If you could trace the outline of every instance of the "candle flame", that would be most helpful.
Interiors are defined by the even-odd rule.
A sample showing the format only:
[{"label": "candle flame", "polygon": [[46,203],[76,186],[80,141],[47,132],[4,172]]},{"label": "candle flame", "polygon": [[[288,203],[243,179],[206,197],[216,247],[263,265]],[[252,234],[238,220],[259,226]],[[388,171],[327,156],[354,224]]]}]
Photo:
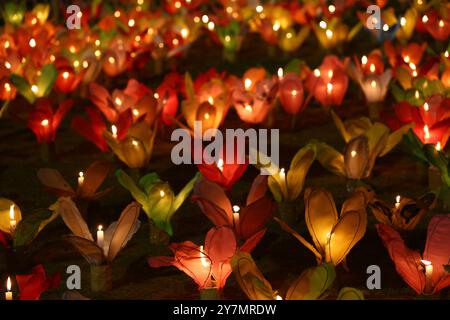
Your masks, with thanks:
[{"label": "candle flame", "polygon": [[444,27],[444,21],[441,19],[439,22],[439,27],[442,28]]},{"label": "candle flame", "polygon": [[320,77],[321,73],[319,69],[315,69],[314,72],[315,77]]},{"label": "candle flame", "polygon": [[47,119],[45,119],[41,121],[41,125],[45,127],[49,125],[49,120]]},{"label": "candle flame", "polygon": [[79,177],[82,178],[84,177],[84,174],[81,170],[79,173]]},{"label": "candle flame", "polygon": [[400,20],[400,24],[401,26],[405,26],[407,22],[407,19],[404,17],[403,16]]},{"label": "candle flame", "polygon": [[68,79],[69,77],[69,72],[65,71],[65,73],[64,71],[62,75],[64,79]]},{"label": "candle flame", "polygon": [[11,291],[12,285],[10,277],[9,278],[8,276],[7,281],[6,287],[8,292],[9,292]]},{"label": "candle flame", "polygon": [[278,78],[283,78],[284,74],[284,72],[283,68],[279,67],[281,68],[278,68],[277,72]]},{"label": "candle flame", "polygon": [[117,138],[115,137],[117,137],[118,130],[116,126],[114,125],[111,126],[111,130],[113,137]]},{"label": "candle flame", "polygon": [[244,108],[245,108],[246,111],[251,112],[253,111],[252,107],[248,104],[246,104]]},{"label": "candle flame", "polygon": [[376,68],[374,64],[371,64],[369,68],[370,70],[370,72],[374,73],[376,70]]},{"label": "candle flame", "polygon": [[354,158],[357,154],[358,153],[354,150],[352,150],[351,153],[351,157]]},{"label": "candle flame", "polygon": [[250,88],[252,84],[252,80],[247,78],[247,79],[244,80],[244,86],[246,90],[250,89]]},{"label": "candle flame", "polygon": [[404,58],[404,62],[407,63],[411,62],[410,61],[410,59],[409,55],[406,55]]},{"label": "candle flame", "polygon": [[235,205],[231,208],[233,208],[233,212],[236,213],[238,213],[240,211],[240,207],[236,205]]},{"label": "candle flame", "polygon": [[31,38],[29,41],[29,46],[33,48],[36,47],[36,42],[34,38]]},{"label": "candle flame", "polygon": [[333,85],[330,83],[328,83],[327,86],[327,93],[330,94],[331,94],[331,93],[333,89]]},{"label": "candle flame", "polygon": [[322,29],[326,29],[327,27],[327,23],[326,22],[322,20],[323,21],[320,21],[319,25]]},{"label": "candle flame", "polygon": [[441,142],[437,142],[436,147],[435,147],[437,151],[441,151],[442,147],[441,146]]},{"label": "candle flame", "polygon": [[401,200],[401,196],[399,195],[397,195],[396,198],[396,203],[399,204]]},{"label": "candle flame", "polygon": [[276,300],[283,300],[283,298],[279,295],[277,295],[276,298]]},{"label": "candle flame", "polygon": [[331,79],[333,76],[334,75],[333,70],[329,70],[328,73],[328,77]]},{"label": "candle flame", "polygon": [[429,105],[426,101],[423,106],[423,107],[425,111],[429,111]]},{"label": "candle flame", "polygon": [[332,30],[328,29],[327,31],[326,29],[326,36],[329,40],[330,39],[333,37],[333,33]]},{"label": "candle flame", "polygon": [[363,65],[367,64],[368,60],[367,56],[363,55],[365,56],[362,56],[361,61]]},{"label": "candle flame", "polygon": [[429,129],[427,125],[425,125],[423,129],[424,133],[424,136],[425,140],[429,139],[430,137]]},{"label": "candle flame", "polygon": [[204,253],[204,248],[202,244],[200,247],[200,258],[202,266],[206,268],[209,267],[210,263],[209,262],[206,258],[206,255]]},{"label": "candle flame", "polygon": [[294,95],[294,98],[297,94],[297,90],[292,90],[291,93],[293,97]]},{"label": "candle flame", "polygon": [[103,230],[103,226],[101,225],[98,226],[98,231],[102,231]]},{"label": "candle flame", "polygon": [[425,260],[421,260],[421,263],[425,266],[431,266],[432,262],[431,264],[431,261]]},{"label": "candle flame", "polygon": [[373,80],[371,82],[371,87],[375,88],[376,86],[376,82],[377,81]]},{"label": "candle flame", "polygon": [[208,102],[210,105],[214,105],[214,98],[211,96],[208,97]]},{"label": "candle flame", "polygon": [[31,91],[35,94],[37,94],[39,89],[38,89],[37,85],[32,85],[31,87]]},{"label": "candle flame", "polygon": [[165,195],[165,194],[164,190],[160,190],[160,196],[162,199]]},{"label": "candle flame", "polygon": [[11,206],[10,204],[9,217],[10,215],[10,220],[14,220],[15,216],[14,208],[14,204],[12,204]]},{"label": "candle flame", "polygon": [[281,168],[279,172],[279,175],[281,179],[284,179],[285,177],[285,169],[283,168]]},{"label": "candle flame", "polygon": [[220,171],[223,171],[223,167],[224,163],[223,159],[220,158],[217,163],[217,166]]},{"label": "candle flame", "polygon": [[428,22],[428,16],[427,15],[423,15],[422,20],[423,24],[424,23]]}]

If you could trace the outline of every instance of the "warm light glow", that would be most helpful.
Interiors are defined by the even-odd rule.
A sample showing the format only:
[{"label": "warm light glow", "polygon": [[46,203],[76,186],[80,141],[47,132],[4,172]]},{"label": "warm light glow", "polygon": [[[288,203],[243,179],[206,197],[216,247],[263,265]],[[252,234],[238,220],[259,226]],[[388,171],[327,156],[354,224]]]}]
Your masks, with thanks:
[{"label": "warm light glow", "polygon": [[396,208],[398,209],[400,205],[401,197],[402,196],[398,195],[396,197],[395,209]]},{"label": "warm light glow", "polygon": [[75,60],[73,64],[75,68],[78,68],[80,64],[79,60]]},{"label": "warm light glow", "polygon": [[425,125],[423,129],[424,133],[424,137],[425,141],[426,142],[430,137],[429,129],[427,125]]},{"label": "warm light glow", "polygon": [[7,69],[11,69],[12,66],[11,65],[7,60],[5,63],[6,64],[4,64]]},{"label": "warm light glow", "polygon": [[122,105],[122,101],[118,96],[115,100],[115,104],[118,106],[121,106]]},{"label": "warm light glow", "polygon": [[176,38],[175,37],[172,41],[172,43],[174,46],[178,46],[179,44],[179,40]]},{"label": "warm light glow", "polygon": [[134,26],[135,24],[135,20],[134,19],[130,19],[128,22],[128,25],[130,28]]},{"label": "warm light glow", "polygon": [[292,90],[291,93],[291,95],[295,97],[297,94],[297,90]]},{"label": "warm light glow", "polygon": [[213,21],[210,21],[207,26],[208,28],[208,30],[213,31],[215,27],[215,25]]},{"label": "warm light glow", "polygon": [[6,41],[4,45],[4,48],[7,49],[10,47],[10,42],[8,41]]},{"label": "warm light glow", "polygon": [[12,288],[12,283],[10,277],[7,278],[6,288],[8,292],[10,292]]},{"label": "warm light glow", "polygon": [[351,153],[351,157],[354,158],[357,154],[358,153],[354,150],[352,150]]},{"label": "warm light glow", "polygon": [[98,226],[98,231],[102,231],[103,230],[103,226],[101,225]]},{"label": "warm light glow", "polygon": [[87,69],[89,65],[88,61],[84,60],[86,61],[83,61],[82,66],[83,64],[83,68]]},{"label": "warm light glow", "polygon": [[406,18],[404,17],[403,16],[400,20],[400,24],[401,26],[405,26],[407,22]]},{"label": "warm light glow", "polygon": [[114,64],[115,62],[115,58],[111,56],[108,58],[108,62],[111,64]]},{"label": "warm light glow", "polygon": [[138,141],[134,140],[132,140],[132,145],[136,147],[139,145]]},{"label": "warm light glow", "polygon": [[291,34],[290,32],[286,34],[286,38],[291,39],[293,37],[292,32]]},{"label": "warm light glow", "polygon": [[442,149],[441,142],[437,142],[436,147],[435,145],[435,149],[438,151],[441,151]]},{"label": "warm light glow", "polygon": [[227,34],[224,38],[224,39],[226,42],[230,42],[231,41],[231,37],[228,35]]},{"label": "warm light glow", "polygon": [[165,195],[165,194],[164,190],[160,190],[160,196],[162,199]]},{"label": "warm light glow", "polygon": [[444,27],[444,21],[441,19],[439,22],[439,27],[442,28]]},{"label": "warm light glow", "polygon": [[421,260],[422,264],[425,266],[430,266],[431,265],[431,261],[425,260]]},{"label": "warm light glow", "polygon": [[423,15],[422,20],[423,23],[429,22],[427,21],[429,20],[427,15]]},{"label": "warm light glow", "polygon": [[315,77],[320,77],[321,73],[319,69],[315,69],[314,72]]},{"label": "warm light glow", "polygon": [[116,126],[114,125],[112,125],[111,128],[112,136],[115,138],[117,138],[117,135],[118,131]]},{"label": "warm light glow", "polygon": [[330,83],[328,83],[327,86],[327,93],[330,94],[331,94],[331,93],[333,89],[333,85]]},{"label": "warm light glow", "polygon": [[281,168],[279,172],[279,175],[282,180],[286,179],[285,178],[285,169],[283,168]]},{"label": "warm light glow", "polygon": [[32,48],[36,47],[36,42],[34,38],[31,38],[29,41],[29,46]]},{"label": "warm light glow", "polygon": [[177,1],[174,3],[175,8],[179,9],[180,7],[181,9],[181,2]]},{"label": "warm light glow", "polygon": [[415,93],[415,98],[418,99],[420,98],[420,94],[418,90],[416,90]]},{"label": "warm light glow", "polygon": [[264,9],[262,5],[258,5],[257,7],[256,5],[256,12],[259,13],[263,12]]},{"label": "warm light glow", "polygon": [[327,23],[326,22],[322,20],[323,21],[320,21],[319,25],[322,29],[326,29],[327,27]]},{"label": "warm light glow", "polygon": [[201,19],[204,24],[207,24],[209,21],[209,17],[207,15],[203,15]]},{"label": "warm light glow", "polygon": [[412,75],[413,77],[417,77],[418,74],[416,70],[415,69],[412,73]]},{"label": "warm light glow", "polygon": [[159,95],[156,91],[153,96],[154,96],[155,99],[159,99]]},{"label": "warm light glow", "polygon": [[35,94],[37,94],[38,90],[39,90],[37,86],[38,85],[32,85],[31,87],[31,91]]},{"label": "warm light glow", "polygon": [[9,212],[10,220],[14,220],[15,218],[14,208],[14,204],[10,205],[10,207]]},{"label": "warm light glow", "polygon": [[369,68],[370,72],[374,73],[376,69],[376,68],[374,64],[371,64]]},{"label": "warm light glow", "polygon": [[66,72],[63,72],[62,76],[64,79],[68,79],[69,77],[69,72],[65,71]]},{"label": "warm light glow", "polygon": [[362,55],[361,62],[363,65],[367,64],[368,60],[367,56],[364,55],[363,57]]},{"label": "warm light glow", "polygon": [[410,59],[409,55],[406,55],[404,58],[404,62],[407,63],[411,62],[410,61]]},{"label": "warm light glow", "polygon": [[252,85],[252,80],[247,78],[247,79],[244,80],[244,86],[246,90],[250,89],[250,88]]},{"label": "warm light glow", "polygon": [[9,83],[6,82],[4,85],[4,87],[7,92],[10,92],[11,91],[11,87]]},{"label": "warm light glow", "polygon": [[278,68],[277,72],[278,78],[281,78],[279,79],[283,78],[284,74],[284,72],[283,68],[279,67],[281,68]]},{"label": "warm light glow", "polygon": [[386,24],[384,24],[383,27],[383,31],[387,32],[388,30],[389,32],[389,26]]},{"label": "warm light glow", "polygon": [[409,62],[409,66],[412,70],[416,70],[416,65],[415,64],[411,62],[410,64]]},{"label": "warm light glow", "polygon": [[240,211],[240,207],[236,205],[235,204],[232,208],[234,213],[238,213]]},{"label": "warm light glow", "polygon": [[183,39],[186,39],[187,38],[189,34],[189,30],[186,28],[182,28],[181,31],[181,35]]},{"label": "warm light glow", "polygon": [[277,295],[276,298],[276,300],[283,300],[283,298],[279,295]]},{"label": "warm light glow", "polygon": [[202,244],[200,247],[200,257],[201,263],[203,267],[208,268],[210,265],[209,261],[207,260],[205,255],[204,252],[204,248]]},{"label": "warm light glow", "polygon": [[332,30],[328,29],[327,31],[326,29],[326,36],[329,40],[330,39],[333,37],[333,33]]},{"label": "warm light glow", "polygon": [[253,111],[253,109],[251,105],[247,104],[246,104],[244,108],[246,111],[251,112]]},{"label": "warm light glow", "polygon": [[208,120],[210,117],[209,113],[205,113],[204,115],[204,119]]},{"label": "warm light glow", "polygon": [[134,109],[133,108],[132,113],[135,117],[138,117],[139,115],[139,110],[138,109]]},{"label": "warm light glow", "polygon": [[328,9],[330,13],[334,13],[336,9],[334,5],[330,5],[329,4]]},{"label": "warm light glow", "polygon": [[49,120],[47,119],[45,119],[41,121],[41,125],[44,126],[44,127],[49,125]]},{"label": "warm light glow", "polygon": [[333,70],[329,70],[328,73],[328,77],[331,79],[333,76],[334,75]]},{"label": "warm light glow", "polygon": [[213,106],[214,104],[214,98],[211,96],[209,96],[208,99],[208,103]]},{"label": "warm light glow", "polygon": [[426,101],[423,106],[424,110],[425,111],[429,111],[429,105]]},{"label": "warm light glow", "polygon": [[217,167],[221,172],[223,171],[223,167],[224,163],[223,159],[220,158],[217,162]]},{"label": "warm light glow", "polygon": [[444,54],[444,55],[447,59],[449,56],[449,52],[446,50]]},{"label": "warm light glow", "polygon": [[275,21],[273,25],[273,29],[274,31],[278,31],[279,30],[281,26],[280,22],[276,21]]}]

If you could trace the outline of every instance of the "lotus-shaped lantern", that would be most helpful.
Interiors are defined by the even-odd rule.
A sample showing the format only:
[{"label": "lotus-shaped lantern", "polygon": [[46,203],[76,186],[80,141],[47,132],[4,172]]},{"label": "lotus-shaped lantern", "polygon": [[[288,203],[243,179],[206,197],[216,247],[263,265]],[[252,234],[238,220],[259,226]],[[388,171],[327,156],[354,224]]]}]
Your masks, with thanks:
[{"label": "lotus-shaped lantern", "polygon": [[432,193],[428,193],[416,199],[398,196],[397,195],[395,204],[392,206],[379,199],[375,198],[370,202],[369,207],[378,222],[392,226],[395,230],[413,230],[429,210],[433,209],[436,203],[436,195]]},{"label": "lotus-shaped lantern", "polygon": [[259,242],[266,232],[265,225],[271,218],[272,214],[275,209],[275,205],[271,199],[265,195],[267,188],[267,176],[258,176],[254,181],[247,197],[245,207],[233,206],[222,188],[202,177],[196,183],[193,193],[193,198],[199,205],[204,214],[218,227],[223,226],[227,226],[234,230],[237,239],[243,241],[240,250],[248,252],[252,251]]},{"label": "lotus-shaped lantern", "polygon": [[228,278],[232,271],[230,262],[237,250],[237,246],[234,231],[228,227],[223,226],[210,229],[206,236],[203,246],[199,246],[190,241],[183,242],[178,244],[171,244],[170,249],[174,252],[174,257],[152,257],[148,260],[150,267],[174,266],[185,273],[194,280],[198,286],[200,291],[203,292],[208,289],[218,292],[220,294],[224,287]]},{"label": "lotus-shaped lantern", "polygon": [[399,233],[389,226],[384,224],[380,224],[376,225],[378,233],[395,265],[396,270],[407,284],[418,294],[435,294],[450,285],[450,275],[443,267],[448,264],[450,257],[450,252],[449,248],[450,242],[450,214],[445,215],[437,215],[432,217],[428,225],[427,238],[423,255],[416,251],[409,249],[405,244]]},{"label": "lotus-shaped lantern", "polygon": [[314,242],[314,246],[310,244],[299,234],[291,228],[282,220],[275,218],[286,231],[290,233],[315,254],[318,263],[327,262],[337,265],[344,261],[349,252],[364,235],[366,230],[367,220],[366,208],[367,204],[370,200],[370,196],[366,190],[362,188],[357,189],[343,204],[340,215],[338,215],[332,195],[325,189],[320,188],[318,189],[307,189],[305,192],[305,219],[310,234]]},{"label": "lotus-shaped lantern", "polygon": [[[164,230],[167,234],[172,235],[173,231],[170,221],[175,212],[178,210],[193,188],[198,176],[196,176],[189,181],[177,195],[175,195],[169,184],[160,180],[159,176],[155,173],[148,174],[140,178],[138,185],[137,186],[131,177],[121,170],[115,172],[119,182],[124,188],[128,190],[136,201],[141,204],[144,211],[151,220],[159,229]],[[158,236],[151,233],[150,237]],[[158,240],[162,239],[154,239]]]}]

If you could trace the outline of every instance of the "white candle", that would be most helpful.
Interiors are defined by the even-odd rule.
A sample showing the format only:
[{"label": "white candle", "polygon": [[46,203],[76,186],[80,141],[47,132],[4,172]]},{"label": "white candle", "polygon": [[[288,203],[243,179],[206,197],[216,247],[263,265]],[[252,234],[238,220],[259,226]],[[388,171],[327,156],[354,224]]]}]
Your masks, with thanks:
[{"label": "white candle", "polygon": [[97,237],[97,245],[102,249],[103,249],[104,243],[104,233],[102,225],[100,225],[98,226]]},{"label": "white candle", "polygon": [[15,229],[16,229],[17,223],[15,219],[14,205],[13,203],[10,207],[9,216],[10,214],[10,226],[11,234],[14,233]]},{"label": "white candle", "polygon": [[236,231],[239,225],[239,217],[240,217],[239,215],[240,207],[236,205],[234,205],[233,208],[233,220]]},{"label": "white candle", "polygon": [[111,128],[112,135],[114,139],[117,139],[117,131],[118,131],[116,126],[114,125],[112,125]]},{"label": "white candle", "polygon": [[399,208],[401,199],[400,195],[397,195],[396,198],[395,208],[397,209]]},{"label": "white candle", "polygon": [[7,278],[7,283],[6,288],[7,286],[7,291],[5,293],[5,300],[12,301],[10,300],[14,300],[13,299],[11,288],[12,286],[10,277]]},{"label": "white candle", "polygon": [[84,174],[81,170],[81,172],[79,172],[78,181],[78,186],[81,187],[82,187],[82,186],[84,182]]},{"label": "white candle", "polygon": [[283,300],[283,298],[279,295],[277,295],[276,298],[276,300]]},{"label": "white candle", "polygon": [[433,291],[432,276],[433,271],[433,267],[430,261],[425,260],[421,260],[421,261],[425,268],[425,278],[426,276],[425,288],[424,292],[426,293],[430,293]]},{"label": "white candle", "polygon": [[277,73],[279,79],[280,81],[283,77],[284,76],[284,72],[283,68],[279,67],[281,68],[278,68]]}]

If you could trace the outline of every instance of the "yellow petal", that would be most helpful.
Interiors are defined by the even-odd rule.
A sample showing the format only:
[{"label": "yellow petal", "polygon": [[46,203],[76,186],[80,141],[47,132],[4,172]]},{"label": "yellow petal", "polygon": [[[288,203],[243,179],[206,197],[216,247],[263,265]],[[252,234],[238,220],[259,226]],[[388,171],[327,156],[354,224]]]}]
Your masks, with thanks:
[{"label": "yellow petal", "polygon": [[0,198],[0,230],[5,233],[9,234],[11,233],[10,218],[10,209],[11,205],[14,205],[14,220],[15,218],[17,225],[21,220],[22,218],[20,208],[11,200],[4,198]]}]

